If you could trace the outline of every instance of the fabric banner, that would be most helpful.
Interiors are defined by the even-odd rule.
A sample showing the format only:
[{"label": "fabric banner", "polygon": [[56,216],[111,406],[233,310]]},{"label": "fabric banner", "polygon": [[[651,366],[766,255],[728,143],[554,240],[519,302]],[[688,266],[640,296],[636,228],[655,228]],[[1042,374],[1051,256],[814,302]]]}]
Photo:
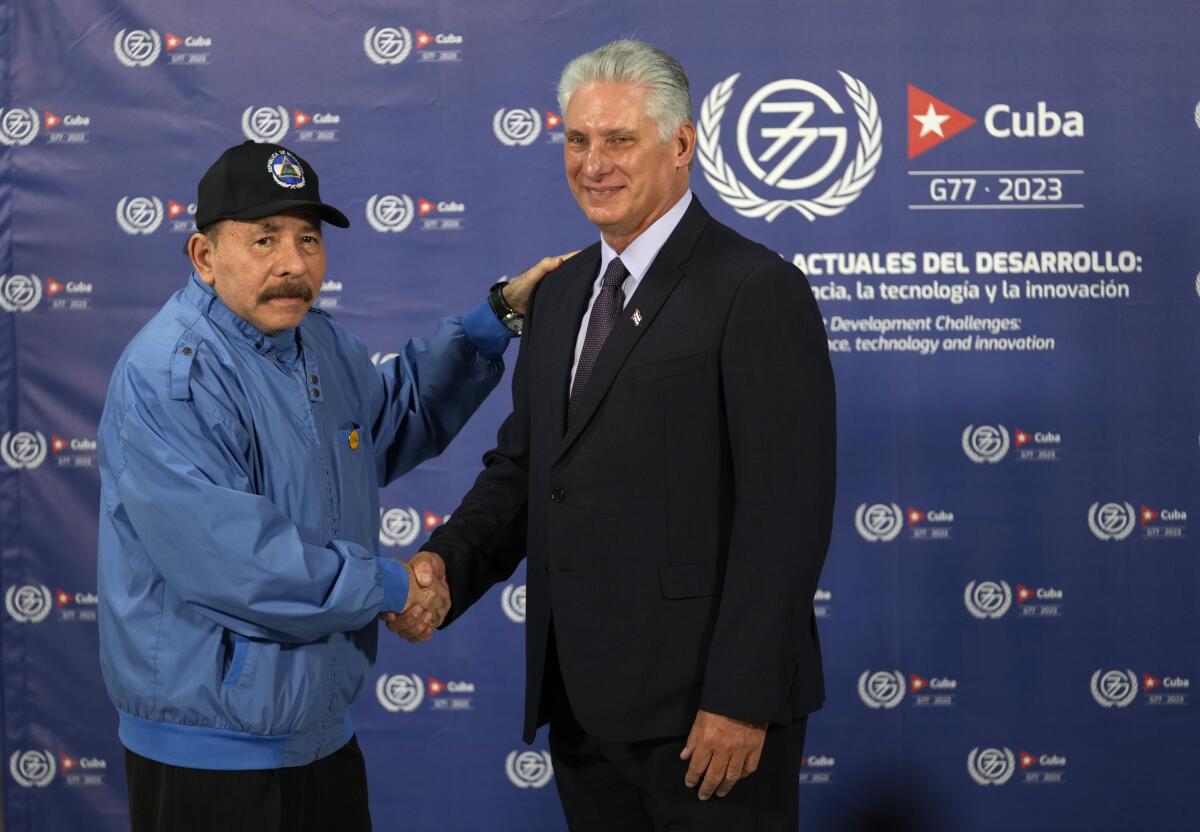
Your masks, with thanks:
[{"label": "fabric banner", "polygon": [[[570,57],[617,37],[636,36],[674,53],[690,72],[698,141],[691,187],[712,215],[802,267],[820,300],[837,377],[840,444],[835,534],[817,597],[829,701],[810,721],[801,789],[802,827],[813,830],[1194,830],[1193,750],[1200,744],[1198,566],[1193,518],[1200,518],[1200,235],[1200,58],[1195,47],[1200,8],[1186,1],[837,3],[519,2],[185,4],[176,0],[5,0],[0,38],[0,642],[3,697],[4,827],[13,831],[128,828],[122,752],[99,672],[96,622],[97,424],[109,375],[124,345],[187,277],[196,181],[224,147],[247,139],[285,143],[317,167],[326,200],[348,213],[352,228],[327,232],[330,267],[318,304],[364,340],[377,361],[478,302],[493,281],[597,239],[564,184],[557,74]],[[564,830],[544,735],[522,745],[524,577],[521,570],[428,644],[411,646],[389,636],[353,714],[367,760],[375,825],[420,830]],[[509,407],[506,380],[445,453],[383,491],[379,552],[406,559],[458,504]]]}]

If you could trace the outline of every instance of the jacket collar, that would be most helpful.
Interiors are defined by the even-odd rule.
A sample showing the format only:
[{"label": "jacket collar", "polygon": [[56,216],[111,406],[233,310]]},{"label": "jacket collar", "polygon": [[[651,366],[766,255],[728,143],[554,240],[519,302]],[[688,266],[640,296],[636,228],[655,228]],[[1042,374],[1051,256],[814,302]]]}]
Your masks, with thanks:
[{"label": "jacket collar", "polygon": [[201,280],[194,270],[184,291],[184,298],[199,310],[234,341],[242,343],[259,354],[276,357],[282,363],[290,367],[295,363],[299,353],[298,329],[294,328],[285,330],[273,336],[265,334],[231,310],[216,293],[213,288]]}]

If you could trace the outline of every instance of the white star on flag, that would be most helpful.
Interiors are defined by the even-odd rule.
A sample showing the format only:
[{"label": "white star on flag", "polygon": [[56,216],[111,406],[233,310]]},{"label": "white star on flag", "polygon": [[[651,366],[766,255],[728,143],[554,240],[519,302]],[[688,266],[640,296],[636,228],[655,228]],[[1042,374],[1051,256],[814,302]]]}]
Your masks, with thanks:
[{"label": "white star on flag", "polygon": [[945,138],[941,126],[944,122],[950,119],[950,115],[939,115],[936,111],[931,101],[928,106],[927,112],[923,115],[914,114],[912,117],[922,125],[922,127],[919,137],[923,137],[930,133],[934,133]]}]

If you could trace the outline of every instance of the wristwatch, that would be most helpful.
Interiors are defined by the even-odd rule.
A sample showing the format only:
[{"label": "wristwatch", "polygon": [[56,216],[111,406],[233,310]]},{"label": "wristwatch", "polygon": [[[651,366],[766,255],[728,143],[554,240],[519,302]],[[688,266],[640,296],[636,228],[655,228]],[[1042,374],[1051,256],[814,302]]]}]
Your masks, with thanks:
[{"label": "wristwatch", "polygon": [[512,309],[504,298],[502,291],[504,287],[508,285],[506,281],[500,281],[491,286],[488,296],[488,302],[493,312],[504,326],[518,337],[522,334],[524,317]]}]

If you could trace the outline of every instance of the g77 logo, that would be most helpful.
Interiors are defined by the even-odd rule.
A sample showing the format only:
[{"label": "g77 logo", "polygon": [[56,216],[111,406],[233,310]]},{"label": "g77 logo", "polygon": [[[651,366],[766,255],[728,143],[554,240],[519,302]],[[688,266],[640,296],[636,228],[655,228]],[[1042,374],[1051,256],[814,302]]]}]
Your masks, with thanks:
[{"label": "g77 logo", "polygon": [[[815,186],[827,179],[844,157],[847,147],[847,129],[840,125],[809,127],[819,101],[836,116],[844,114],[842,106],[824,89],[806,80],[785,79],[766,84],[749,99],[738,118],[737,139],[739,154],[748,171],[767,186],[793,191]],[[721,122],[740,74],[735,74],[714,86],[703,102],[697,129],[697,156],[708,183],[742,216],[772,220],[791,207],[809,220],[839,214],[859,196],[872,179],[881,157],[882,127],[876,100],[862,81],[842,72],[846,93],[853,104],[859,125],[859,146],[841,177],[815,198],[764,199],[740,181],[725,159],[720,143]],[[820,138],[831,138],[834,144],[827,158],[808,174],[787,178],[795,165]],[[774,141],[759,154],[750,150],[750,122],[759,115],[794,114],[790,122],[760,128],[760,137]],[[799,91],[809,97],[797,100],[768,100],[771,96],[784,91]],[[769,171],[762,167],[762,162],[775,162]],[[789,151],[779,155],[794,140]]]}]

